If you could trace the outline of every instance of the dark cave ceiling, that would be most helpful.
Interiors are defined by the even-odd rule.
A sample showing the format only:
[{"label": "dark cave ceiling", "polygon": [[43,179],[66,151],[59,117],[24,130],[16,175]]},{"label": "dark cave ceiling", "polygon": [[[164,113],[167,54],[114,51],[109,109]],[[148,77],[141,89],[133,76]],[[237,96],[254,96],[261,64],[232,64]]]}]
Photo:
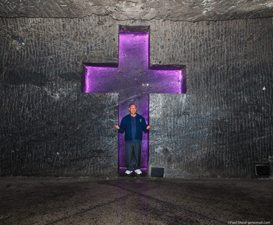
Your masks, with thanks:
[{"label": "dark cave ceiling", "polygon": [[116,0],[0,0],[0,17],[33,17],[56,18],[79,18],[94,15],[110,16],[116,20],[144,20],[159,19],[177,21],[190,21],[213,20],[245,19],[250,18],[273,17],[273,0],[199,0],[132,0],[128,1]]}]

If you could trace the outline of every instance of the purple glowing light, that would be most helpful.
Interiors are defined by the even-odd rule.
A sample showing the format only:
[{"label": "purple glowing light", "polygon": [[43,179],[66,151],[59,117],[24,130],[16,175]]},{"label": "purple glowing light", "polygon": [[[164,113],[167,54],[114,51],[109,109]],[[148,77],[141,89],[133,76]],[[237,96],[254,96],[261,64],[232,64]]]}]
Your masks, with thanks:
[{"label": "purple glowing light", "polygon": [[[139,31],[130,27],[121,26],[119,33],[119,65],[95,64],[85,64],[85,68],[83,88],[83,93],[119,93],[119,115],[118,122],[120,123],[122,117],[128,114],[128,104],[131,102],[136,102],[138,106],[138,113],[144,116],[148,124],[149,122],[149,93],[159,93],[180,94],[186,92],[185,77],[184,71],[182,67],[158,66],[150,66],[149,61],[149,31]],[[144,175],[148,173],[148,133],[144,133],[143,136],[141,158],[141,167]],[[119,134],[118,141],[119,150],[118,155],[119,162],[118,167],[119,173],[123,173],[126,169],[125,164],[125,151],[124,138],[123,134]]]}]

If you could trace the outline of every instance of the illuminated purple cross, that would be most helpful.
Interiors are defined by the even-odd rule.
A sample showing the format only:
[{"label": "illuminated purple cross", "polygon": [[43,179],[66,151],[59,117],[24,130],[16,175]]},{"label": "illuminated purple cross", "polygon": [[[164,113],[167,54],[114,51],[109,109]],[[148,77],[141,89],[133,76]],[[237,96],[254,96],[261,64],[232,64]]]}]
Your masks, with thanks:
[{"label": "illuminated purple cross", "polygon": [[[118,99],[119,110],[118,119],[119,125],[122,118],[129,113],[128,110],[128,104],[132,102],[136,103],[138,107],[138,113],[142,115],[146,120],[147,124],[149,124],[149,93],[163,93],[178,94],[186,92],[185,76],[183,67],[175,66],[150,66],[149,59],[149,27],[143,26],[139,27],[131,26],[119,26],[119,52],[118,53],[119,65],[101,64],[84,64],[85,70],[83,81],[83,93],[104,93],[108,92],[113,93],[119,92],[119,101]],[[124,135],[119,133],[118,142],[118,173],[123,174],[126,168],[125,159]],[[149,146],[148,141],[148,132],[143,135],[141,158],[141,169],[146,176],[148,172],[148,160],[149,156],[148,149]],[[153,125],[151,123],[151,130],[153,129]]]}]

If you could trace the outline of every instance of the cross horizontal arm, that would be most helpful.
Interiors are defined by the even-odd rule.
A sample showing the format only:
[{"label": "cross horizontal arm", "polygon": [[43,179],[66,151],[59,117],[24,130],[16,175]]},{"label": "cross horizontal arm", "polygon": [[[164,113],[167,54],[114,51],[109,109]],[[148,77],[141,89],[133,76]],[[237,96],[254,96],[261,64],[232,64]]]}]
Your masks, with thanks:
[{"label": "cross horizontal arm", "polygon": [[163,93],[178,94],[185,93],[183,82],[184,82],[183,75],[184,77],[183,70],[173,69],[160,69],[154,70],[156,69],[153,69],[149,70],[149,82],[145,85],[150,87],[149,88],[149,93]]},{"label": "cross horizontal arm", "polygon": [[117,80],[116,82],[117,71],[117,67],[104,66],[94,65],[85,65],[85,71],[83,81],[83,92],[86,93],[97,93],[118,92],[117,85],[116,86]]}]

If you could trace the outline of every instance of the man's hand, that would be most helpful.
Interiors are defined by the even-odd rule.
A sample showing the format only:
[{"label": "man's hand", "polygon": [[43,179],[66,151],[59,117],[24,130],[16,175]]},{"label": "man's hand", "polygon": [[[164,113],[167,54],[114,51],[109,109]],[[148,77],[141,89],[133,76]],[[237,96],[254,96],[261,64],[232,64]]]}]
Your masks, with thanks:
[{"label": "man's hand", "polygon": [[121,128],[117,125],[115,125],[113,126],[117,129],[119,129]]},{"label": "man's hand", "polygon": [[150,129],[150,125],[149,124],[146,128],[148,131]]}]

